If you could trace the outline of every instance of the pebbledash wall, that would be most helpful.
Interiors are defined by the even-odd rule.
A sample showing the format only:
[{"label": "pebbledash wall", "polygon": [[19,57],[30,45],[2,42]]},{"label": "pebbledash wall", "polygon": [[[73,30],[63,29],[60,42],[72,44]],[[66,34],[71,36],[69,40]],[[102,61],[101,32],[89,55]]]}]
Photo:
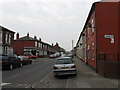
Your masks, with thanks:
[{"label": "pebbledash wall", "polygon": [[[95,2],[92,6],[89,14],[83,29],[83,31],[86,31],[86,63],[95,69],[96,71],[97,72],[103,75],[103,76],[116,78],[120,78],[120,43],[120,2]],[[75,46],[80,46],[78,45],[77,45]],[[78,42],[80,42],[79,40]]]}]

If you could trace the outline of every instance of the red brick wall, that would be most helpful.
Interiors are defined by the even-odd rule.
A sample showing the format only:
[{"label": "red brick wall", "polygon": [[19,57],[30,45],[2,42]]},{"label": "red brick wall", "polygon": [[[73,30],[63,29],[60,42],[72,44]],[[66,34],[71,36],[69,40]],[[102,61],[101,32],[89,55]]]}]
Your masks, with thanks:
[{"label": "red brick wall", "polygon": [[[118,77],[119,75],[118,76],[119,71],[118,58],[119,47],[118,42],[118,32],[119,34],[118,29],[119,24],[118,21],[118,3],[116,2],[103,2],[101,3],[96,3],[96,21],[97,37],[97,56],[98,56],[97,60],[98,68],[98,72],[105,76],[110,77]],[[109,38],[105,38],[104,35],[114,35],[115,43],[111,43],[111,39]]]},{"label": "red brick wall", "polygon": [[[109,2],[105,2],[101,3],[97,3],[96,6],[96,21],[97,25],[96,23],[97,27],[96,25],[97,29],[97,36],[98,40],[97,38],[98,44],[98,53],[118,53],[118,7],[117,3],[113,2],[115,3]],[[104,35],[114,35],[115,37],[115,43],[110,43],[111,39],[107,38],[104,38]]]},{"label": "red brick wall", "polygon": [[[90,47],[90,59],[87,58],[87,61],[89,65],[96,69],[96,30],[94,28],[94,34],[92,31],[93,27],[91,28],[90,29],[90,33],[88,38],[88,28],[86,31],[87,41],[86,39],[87,45],[86,50],[88,50],[88,44]],[[94,60],[91,58],[92,54],[92,42],[94,42]],[[95,13],[94,11],[89,21],[89,23],[91,23],[93,18],[95,22]],[[88,51],[87,54],[88,56]],[[95,24],[95,23],[94,22],[94,24]],[[86,28],[87,28],[87,27],[86,26]]]},{"label": "red brick wall", "polygon": [[35,45],[35,41],[14,41],[13,46],[14,48],[14,52],[18,55],[23,55],[23,48],[26,47],[34,47]]},{"label": "red brick wall", "polygon": [[[119,41],[118,41],[119,42],[119,64],[118,65],[119,65],[119,69],[120,69],[120,2],[119,2],[119,9],[118,9],[118,20],[119,22],[118,23],[119,25],[118,25],[119,27],[118,27],[118,32],[119,32]],[[120,70],[119,70],[119,76],[120,76]],[[120,78],[120,77],[119,78]]]}]

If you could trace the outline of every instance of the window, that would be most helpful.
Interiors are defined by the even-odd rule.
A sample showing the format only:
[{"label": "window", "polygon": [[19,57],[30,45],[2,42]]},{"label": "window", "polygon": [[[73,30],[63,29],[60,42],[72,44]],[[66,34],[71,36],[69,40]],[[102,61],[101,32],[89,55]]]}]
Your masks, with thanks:
[{"label": "window", "polygon": [[94,20],[92,18],[92,32],[96,31],[95,30]]},{"label": "window", "polygon": [[88,44],[87,51],[88,55],[87,53],[88,59],[90,59],[90,46]]},{"label": "window", "polygon": [[91,57],[92,55],[92,60],[94,60],[94,42],[92,42],[92,54]]},{"label": "window", "polygon": [[0,32],[0,43],[2,43],[2,32]]},{"label": "window", "polygon": [[88,27],[87,32],[88,34],[88,38],[90,34],[90,27]]},{"label": "window", "polygon": [[7,41],[7,33],[6,35],[6,43]]},{"label": "window", "polygon": [[40,43],[38,43],[38,47],[40,47]]},{"label": "window", "polygon": [[6,43],[11,43],[11,35],[7,34],[6,35]]},{"label": "window", "polygon": [[8,38],[9,42],[10,44],[11,42],[11,36],[10,34]]},{"label": "window", "polygon": [[0,47],[0,55],[2,55],[3,51],[3,47],[1,45]]},{"label": "window", "polygon": [[37,48],[37,41],[35,41],[35,45]]}]

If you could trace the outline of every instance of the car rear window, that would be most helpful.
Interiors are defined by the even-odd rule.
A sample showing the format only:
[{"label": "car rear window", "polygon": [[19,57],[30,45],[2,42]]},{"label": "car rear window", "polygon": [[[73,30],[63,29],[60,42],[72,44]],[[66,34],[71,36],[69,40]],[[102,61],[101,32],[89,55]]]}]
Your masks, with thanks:
[{"label": "car rear window", "polygon": [[8,60],[8,57],[6,56],[2,56],[1,55],[0,60]]},{"label": "car rear window", "polygon": [[73,60],[71,59],[58,59],[56,62],[56,64],[72,64],[73,62]]}]

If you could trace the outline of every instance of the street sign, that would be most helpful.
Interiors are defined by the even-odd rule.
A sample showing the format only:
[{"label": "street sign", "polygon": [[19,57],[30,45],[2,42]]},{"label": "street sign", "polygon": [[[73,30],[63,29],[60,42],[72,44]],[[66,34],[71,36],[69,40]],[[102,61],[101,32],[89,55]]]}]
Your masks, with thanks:
[{"label": "street sign", "polygon": [[105,38],[114,38],[114,35],[104,35]]},{"label": "street sign", "polygon": [[110,38],[111,39],[111,43],[114,43],[114,35],[104,35],[105,38]]}]

